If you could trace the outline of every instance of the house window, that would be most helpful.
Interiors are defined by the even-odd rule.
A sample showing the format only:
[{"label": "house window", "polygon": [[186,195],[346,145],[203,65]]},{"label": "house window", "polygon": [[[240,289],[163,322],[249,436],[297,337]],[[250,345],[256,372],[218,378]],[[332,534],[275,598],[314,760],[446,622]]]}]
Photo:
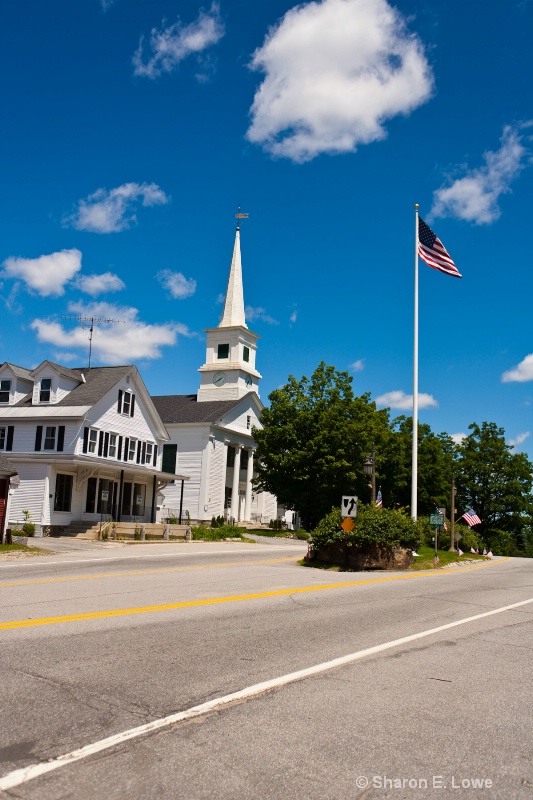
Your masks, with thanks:
[{"label": "house window", "polygon": [[177,444],[163,444],[162,464],[161,471],[171,474],[175,474],[177,461]]},{"label": "house window", "polygon": [[0,403],[9,403],[10,394],[11,388],[11,380],[0,380]]},{"label": "house window", "polygon": [[250,353],[249,348],[246,346],[244,346],[243,349],[243,359],[245,362],[249,362],[250,358],[249,359]]},{"label": "house window", "polygon": [[225,359],[229,358],[229,344],[220,344],[218,345],[217,354],[217,358],[220,359]]},{"label": "house window", "polygon": [[129,441],[127,457],[127,461],[131,461],[132,462],[136,460],[137,440],[132,438]]},{"label": "house window", "polygon": [[6,446],[6,439],[7,431],[5,427],[0,427],[0,450],[5,450]]},{"label": "house window", "polygon": [[117,458],[118,435],[110,432],[109,436],[108,457],[113,459]]},{"label": "house window", "polygon": [[40,386],[40,393],[39,398],[40,402],[50,402],[51,396],[52,378],[42,378]]},{"label": "house window", "polygon": [[131,392],[124,392],[123,397],[122,409],[122,413],[130,417],[131,405],[131,396],[132,398]]},{"label": "house window", "polygon": [[70,512],[72,495],[73,479],[73,475],[58,474],[56,477],[56,481],[54,505],[54,511],[66,512]]},{"label": "house window", "polygon": [[47,426],[45,429],[44,445],[43,450],[55,450],[56,444],[56,426]]},{"label": "house window", "polygon": [[92,429],[89,432],[88,443],[87,448],[89,453],[95,454],[97,449],[98,430]]},{"label": "house window", "polygon": [[147,462],[150,466],[151,465],[153,457],[153,443],[146,442],[145,461],[146,464]]}]

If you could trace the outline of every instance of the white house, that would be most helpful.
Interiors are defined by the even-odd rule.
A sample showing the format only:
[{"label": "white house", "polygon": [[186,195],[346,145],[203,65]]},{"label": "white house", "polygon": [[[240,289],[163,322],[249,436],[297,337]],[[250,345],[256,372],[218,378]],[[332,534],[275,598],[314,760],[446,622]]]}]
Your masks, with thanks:
[{"label": "white house", "polygon": [[260,417],[263,406],[259,398],[258,387],[261,376],[256,367],[257,335],[248,329],[245,319],[239,227],[237,229],[222,319],[217,327],[207,329],[206,362],[200,367],[200,386],[197,395],[176,395],[151,397],[170,436],[171,444],[165,446],[165,458],[169,457],[168,468],[177,461],[180,472],[189,475],[189,481],[183,487],[169,484],[164,490],[161,516],[175,514],[180,505],[193,520],[206,521],[221,515],[241,521],[266,522],[277,517],[277,504],[274,495],[254,491],[253,485],[255,444],[252,429],[261,426]]},{"label": "white house", "polygon": [[168,433],[135,366],[101,367],[71,369],[45,360],[33,371],[6,362],[0,366],[0,451],[19,473],[20,483],[11,500],[9,511],[9,525],[23,522],[24,512],[28,510],[39,534],[64,530],[73,521],[91,522],[110,517],[118,521],[155,522],[159,490],[170,481],[182,483],[187,476],[175,474],[175,464],[169,472],[162,471],[162,446],[170,441]]}]

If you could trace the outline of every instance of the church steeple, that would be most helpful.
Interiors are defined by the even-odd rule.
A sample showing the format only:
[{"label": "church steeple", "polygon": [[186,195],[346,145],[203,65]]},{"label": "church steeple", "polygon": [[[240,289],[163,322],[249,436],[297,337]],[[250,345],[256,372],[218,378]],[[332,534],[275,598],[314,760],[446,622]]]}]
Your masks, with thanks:
[{"label": "church steeple", "polygon": [[241,255],[240,244],[240,228],[236,227],[236,233],[232,259],[226,293],[223,313],[221,321],[218,327],[242,326],[246,328],[243,289]]},{"label": "church steeple", "polygon": [[240,229],[237,227],[222,317],[218,327],[205,330],[207,336],[206,359],[204,365],[199,368],[201,378],[197,401],[205,401],[238,399],[249,392],[258,393],[258,382],[262,377],[255,367],[255,361],[258,335],[248,329],[245,319],[240,242]]}]

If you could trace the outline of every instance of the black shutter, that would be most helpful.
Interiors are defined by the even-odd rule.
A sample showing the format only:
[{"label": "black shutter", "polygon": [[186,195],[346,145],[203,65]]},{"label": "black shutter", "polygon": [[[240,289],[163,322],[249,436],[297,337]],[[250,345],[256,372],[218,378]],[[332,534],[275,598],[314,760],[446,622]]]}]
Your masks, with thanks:
[{"label": "black shutter", "polygon": [[127,461],[128,459],[129,443],[129,439],[127,436],[125,440],[124,453],[124,461]]},{"label": "black shutter", "polygon": [[103,455],[105,457],[109,456],[108,455],[109,438],[109,434],[107,431],[104,436]]},{"label": "black shutter", "polygon": [[146,442],[143,442],[142,448],[141,463],[144,464],[146,463]]},{"label": "black shutter", "polygon": [[135,406],[135,396],[133,393],[131,396],[131,400],[130,417],[132,417],[134,416]]},{"label": "black shutter", "polygon": [[35,447],[35,451],[39,451],[41,450],[41,446],[42,436],[43,426],[37,426],[36,429]]},{"label": "black shutter", "polygon": [[153,466],[156,467],[157,465],[158,446],[156,443],[154,446],[153,462]]},{"label": "black shutter", "polygon": [[174,474],[176,469],[177,449],[177,444],[164,444],[163,448],[162,471],[167,473]]},{"label": "black shutter", "polygon": [[103,448],[103,433],[101,430],[99,433],[98,456],[102,456]]},{"label": "black shutter", "polygon": [[7,430],[7,434],[6,451],[12,451],[13,449],[14,426],[8,426]]},{"label": "black shutter", "polygon": [[118,439],[118,443],[117,460],[121,460],[122,456],[122,451],[123,437],[119,435]]},{"label": "black shutter", "polygon": [[141,452],[142,446],[141,441],[138,441],[137,446],[137,454],[136,463],[139,464],[141,460]]},{"label": "black shutter", "polygon": [[123,391],[121,390],[119,390],[118,395],[117,413],[121,414],[120,413],[122,412],[122,401]]},{"label": "black shutter", "polygon": [[57,450],[57,451],[62,452],[64,448],[64,446],[65,426],[58,426]]},{"label": "black shutter", "polygon": [[85,455],[88,451],[89,428],[84,426],[83,445],[82,451]]}]

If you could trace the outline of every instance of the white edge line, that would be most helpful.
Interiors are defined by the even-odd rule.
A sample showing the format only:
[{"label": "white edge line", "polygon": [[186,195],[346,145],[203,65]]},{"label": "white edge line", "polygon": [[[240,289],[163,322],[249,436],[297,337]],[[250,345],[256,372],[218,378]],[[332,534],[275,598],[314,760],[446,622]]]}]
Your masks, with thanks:
[{"label": "white edge line", "polygon": [[203,715],[237,701],[246,700],[285,685],[350,663],[440,632],[533,603],[533,598],[485,612],[372,647],[276,678],[262,682],[224,696],[213,699],[184,711],[173,714],[111,736],[48,761],[18,769],[0,778],[0,790],[11,789],[37,777],[95,754],[132,739],[173,724]]}]

